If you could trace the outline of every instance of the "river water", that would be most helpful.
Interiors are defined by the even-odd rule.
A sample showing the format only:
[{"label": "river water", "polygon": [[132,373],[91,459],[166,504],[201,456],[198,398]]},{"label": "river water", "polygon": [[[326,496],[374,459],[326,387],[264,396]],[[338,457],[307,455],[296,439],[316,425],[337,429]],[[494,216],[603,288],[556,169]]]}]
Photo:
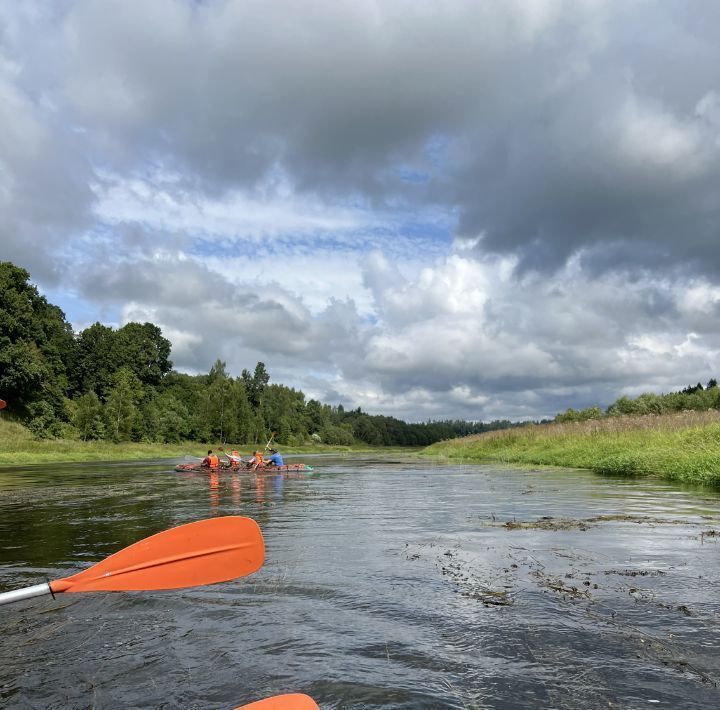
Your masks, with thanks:
[{"label": "river water", "polygon": [[252,700],[287,692],[310,693],[323,708],[720,708],[720,492],[655,482],[603,478],[583,471],[538,471],[356,456],[303,458],[316,467],[312,475],[176,474],[169,462],[63,465],[0,469],[0,591],[66,576],[139,539],[175,525],[217,515],[247,515],[258,521],[266,541],[266,564],[257,574],[234,582],[193,589],[150,593],[80,594],[34,599],[0,607],[0,706],[11,708],[201,708],[229,710]]}]

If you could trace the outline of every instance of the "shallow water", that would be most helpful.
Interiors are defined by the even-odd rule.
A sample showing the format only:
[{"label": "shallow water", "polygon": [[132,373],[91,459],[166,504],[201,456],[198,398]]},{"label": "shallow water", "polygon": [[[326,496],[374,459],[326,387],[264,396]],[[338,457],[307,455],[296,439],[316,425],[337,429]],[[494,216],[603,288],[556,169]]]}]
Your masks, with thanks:
[{"label": "shallow water", "polygon": [[0,608],[0,705],[12,708],[231,708],[251,700],[285,692],[308,692],[324,708],[704,708],[720,706],[720,535],[720,493],[653,482],[601,478],[586,472],[527,471],[407,460],[303,457],[316,468],[312,475],[175,474],[168,462],[63,465],[0,469],[0,591],[70,574],[141,538],[174,525],[216,515],[245,514],[258,520],[266,541],[266,566],[252,577],[211,587],[155,593],[83,594],[34,599]]}]

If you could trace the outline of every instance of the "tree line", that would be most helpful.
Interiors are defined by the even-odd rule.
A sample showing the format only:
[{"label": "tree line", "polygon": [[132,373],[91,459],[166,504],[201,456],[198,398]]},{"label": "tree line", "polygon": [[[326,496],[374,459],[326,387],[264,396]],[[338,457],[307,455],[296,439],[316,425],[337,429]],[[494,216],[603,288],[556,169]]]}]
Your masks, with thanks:
[{"label": "tree line", "polygon": [[556,414],[555,421],[562,422],[584,421],[607,417],[629,415],[658,415],[691,410],[698,411],[705,411],[713,409],[720,409],[720,388],[716,379],[712,377],[704,387],[701,383],[688,386],[679,391],[662,394],[644,393],[634,398],[623,396],[604,409],[596,405],[585,409],[577,410],[571,408],[562,413]]},{"label": "tree line", "polygon": [[172,370],[170,343],[155,324],[131,322],[116,330],[98,322],[75,334],[60,308],[48,302],[31,282],[29,272],[9,262],[0,262],[0,397],[8,402],[10,410],[39,438],[57,437],[86,440],[135,441],[174,443],[182,441],[252,443],[265,442],[273,431],[281,445],[298,445],[310,442],[345,445],[361,442],[373,445],[425,446],[437,441],[516,425],[504,419],[487,423],[456,420],[407,423],[393,417],[374,415],[306,399],[302,391],[272,382],[263,362],[233,378],[226,370],[226,364],[218,359],[206,374],[190,375]]}]

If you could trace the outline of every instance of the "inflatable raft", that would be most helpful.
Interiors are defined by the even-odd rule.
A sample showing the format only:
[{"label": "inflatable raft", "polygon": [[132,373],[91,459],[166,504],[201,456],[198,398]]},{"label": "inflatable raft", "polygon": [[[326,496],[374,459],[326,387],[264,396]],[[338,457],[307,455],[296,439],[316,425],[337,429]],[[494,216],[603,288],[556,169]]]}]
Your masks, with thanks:
[{"label": "inflatable raft", "polygon": [[291,464],[280,466],[263,466],[249,467],[243,464],[238,466],[231,466],[223,465],[213,468],[205,467],[199,462],[187,463],[175,465],[175,472],[190,471],[221,472],[223,471],[240,472],[273,473],[291,471],[313,471],[313,468],[303,463]]}]

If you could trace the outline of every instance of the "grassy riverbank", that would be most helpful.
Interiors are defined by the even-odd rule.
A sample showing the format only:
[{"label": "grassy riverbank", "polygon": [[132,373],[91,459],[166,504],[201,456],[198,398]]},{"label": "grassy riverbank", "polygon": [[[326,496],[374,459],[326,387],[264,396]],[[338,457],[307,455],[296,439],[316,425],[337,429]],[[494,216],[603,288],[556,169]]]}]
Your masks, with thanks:
[{"label": "grassy riverbank", "polygon": [[616,417],[573,423],[534,425],[520,428],[491,432],[435,444],[422,451],[423,455],[437,456],[462,461],[517,463],[591,469],[599,473],[626,475],[658,475],[667,479],[720,484],[720,411],[688,412],[658,416]]},{"label": "grassy riverbank", "polygon": [[[208,448],[218,449],[218,443],[200,444],[196,442],[182,442],[178,444],[141,443],[129,442],[115,444],[103,441],[82,441],[63,439],[47,439],[39,440],[33,437],[29,429],[3,416],[0,420],[0,465],[40,463],[124,460],[144,460],[160,458],[180,458],[187,454],[198,456],[204,455]],[[285,455],[309,453],[368,451],[373,448],[360,446],[350,447],[314,445],[298,446],[300,447],[280,447]],[[264,446],[251,443],[238,448],[244,454],[249,454],[252,450]]]},{"label": "grassy riverbank", "polygon": [[0,423],[0,464],[10,465],[24,463],[76,462],[98,460],[133,460],[172,457],[181,457],[187,453],[199,455],[202,448],[197,445],[169,445],[133,443],[111,444],[106,442],[92,441],[87,442],[61,439],[36,440],[25,426],[3,419]]}]

